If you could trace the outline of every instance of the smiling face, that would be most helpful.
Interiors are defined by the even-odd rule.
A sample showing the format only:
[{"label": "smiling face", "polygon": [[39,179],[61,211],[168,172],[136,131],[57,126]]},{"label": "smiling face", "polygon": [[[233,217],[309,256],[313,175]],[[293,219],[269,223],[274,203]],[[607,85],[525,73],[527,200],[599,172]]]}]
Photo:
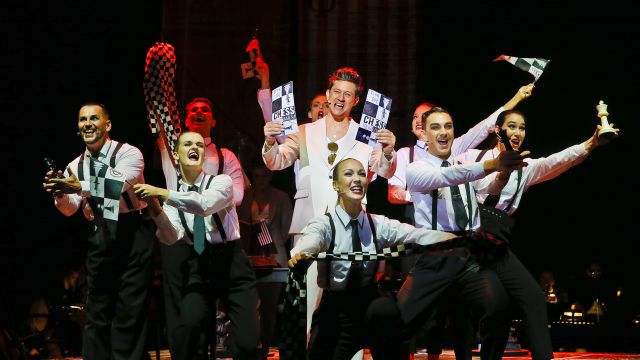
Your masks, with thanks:
[{"label": "smiling face", "polygon": [[213,117],[211,106],[205,101],[194,101],[187,106],[187,111],[186,127],[192,132],[196,132],[202,135],[202,137],[210,137],[211,129],[215,126],[216,122]]},{"label": "smiling face", "polygon": [[339,201],[342,203],[346,201],[356,201],[360,202],[366,194],[368,185],[367,174],[362,164],[358,160],[352,159],[345,159],[336,166],[334,173],[333,188],[338,193]]},{"label": "smiling face", "polygon": [[86,105],[80,108],[78,118],[78,133],[88,148],[99,150],[109,137],[108,134],[111,128],[111,122],[102,107],[98,105]]},{"label": "smiling face", "polygon": [[425,134],[424,130],[422,127],[422,115],[433,107],[425,103],[418,106],[415,110],[413,115],[411,127],[412,133],[420,140],[424,140]]},{"label": "smiling face", "polygon": [[428,145],[428,152],[433,155],[444,160],[447,160],[451,154],[451,148],[454,137],[454,131],[452,118],[447,112],[433,112],[426,117],[424,126]]},{"label": "smiling face", "polygon": [[184,132],[179,136],[175,150],[173,154],[181,168],[188,167],[197,167],[201,168],[204,161],[205,145],[203,137],[199,133],[193,132]]},{"label": "smiling face", "polygon": [[308,113],[308,117],[312,123],[323,117],[329,113],[329,104],[326,95],[320,94],[313,98],[310,104],[310,109]]},{"label": "smiling face", "polygon": [[348,118],[353,107],[358,104],[359,98],[356,93],[357,88],[355,83],[344,80],[335,80],[331,88],[327,90],[326,95],[329,102],[329,110],[333,118],[338,121]]},{"label": "smiling face", "polygon": [[522,145],[524,141],[526,133],[526,126],[524,118],[521,114],[517,113],[511,113],[505,117],[504,122],[501,127],[501,129],[505,130],[509,141],[514,151],[518,151]]}]

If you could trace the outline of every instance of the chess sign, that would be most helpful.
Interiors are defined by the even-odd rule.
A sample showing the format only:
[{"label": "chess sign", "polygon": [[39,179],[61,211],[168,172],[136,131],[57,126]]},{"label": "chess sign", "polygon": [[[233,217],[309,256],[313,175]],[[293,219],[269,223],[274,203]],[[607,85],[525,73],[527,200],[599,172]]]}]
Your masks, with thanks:
[{"label": "chess sign", "polygon": [[356,138],[359,141],[374,147],[381,147],[376,138],[376,132],[386,127],[389,117],[391,107],[392,99],[374,90],[369,89],[366,98]]},{"label": "chess sign", "polygon": [[283,85],[279,86],[272,90],[272,121],[277,121],[282,123],[284,127],[284,135],[289,135],[298,132],[297,116],[296,115],[293,90],[293,82],[291,81]]}]

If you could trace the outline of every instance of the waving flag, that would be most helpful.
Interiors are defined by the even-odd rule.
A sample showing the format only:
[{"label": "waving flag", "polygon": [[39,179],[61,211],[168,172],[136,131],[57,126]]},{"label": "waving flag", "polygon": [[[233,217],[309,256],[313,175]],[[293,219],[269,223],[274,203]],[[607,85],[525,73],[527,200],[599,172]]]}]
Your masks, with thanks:
[{"label": "waving flag", "polygon": [[534,76],[536,81],[537,81],[542,74],[544,69],[549,62],[549,60],[538,58],[521,58],[510,56],[502,55],[497,58],[493,61],[505,60],[514,65],[522,70],[530,73]]}]

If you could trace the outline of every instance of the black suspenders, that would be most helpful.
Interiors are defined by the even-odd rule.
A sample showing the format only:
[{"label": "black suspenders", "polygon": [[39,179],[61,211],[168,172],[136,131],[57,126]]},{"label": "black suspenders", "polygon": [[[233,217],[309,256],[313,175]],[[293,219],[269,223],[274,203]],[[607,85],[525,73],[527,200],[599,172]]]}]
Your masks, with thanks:
[{"label": "black suspenders", "polygon": [[[432,204],[431,209],[432,207],[432,230],[437,230],[437,217],[438,189],[431,190]],[[472,225],[472,205],[470,201],[471,197],[470,187],[469,182],[465,183],[465,187],[468,205],[468,225],[471,229]],[[465,231],[467,229],[461,229],[461,231]]]},{"label": "black suspenders", "polygon": [[[83,181],[85,180],[84,169],[84,163],[85,153],[83,152],[80,157],[78,162],[77,175],[78,180]],[[116,155],[125,143],[118,142],[111,156],[109,162],[109,166],[114,169],[116,165]],[[128,192],[124,192],[121,194],[127,206],[127,210],[132,211],[134,207],[130,197],[129,196]]]},{"label": "black suspenders", "polygon": [[[223,242],[227,242],[227,236],[225,231],[220,217],[218,213],[211,214],[211,216],[217,227],[223,241]],[[178,209],[178,213],[182,224],[185,231],[189,237],[189,238],[193,239],[193,233],[189,230],[183,210]],[[205,180],[207,175],[204,176],[200,184],[198,192],[200,193],[204,190],[208,189],[212,181],[215,176],[211,175],[210,174],[205,186],[202,186]]]},{"label": "black suspenders", "polygon": [[[331,230],[331,239],[330,244],[326,252],[329,253],[333,253],[335,246],[335,233],[336,235],[335,225],[331,214],[327,212],[328,213],[323,214],[328,217]],[[368,212],[366,213],[368,220],[372,235],[373,242],[377,252],[379,252],[377,240],[377,235],[375,225],[370,214]],[[325,287],[330,289],[331,283],[331,260],[326,260],[326,283]]]},{"label": "black suspenders", "polygon": [[[520,167],[517,171],[518,176],[516,190],[511,200],[507,206],[504,211],[507,212],[509,211],[514,203],[517,196],[520,190],[521,179],[523,170]],[[500,198],[501,194],[495,195],[488,195],[483,205],[495,208]],[[484,156],[488,150],[484,148],[479,154],[475,161],[476,162],[480,161]]]}]

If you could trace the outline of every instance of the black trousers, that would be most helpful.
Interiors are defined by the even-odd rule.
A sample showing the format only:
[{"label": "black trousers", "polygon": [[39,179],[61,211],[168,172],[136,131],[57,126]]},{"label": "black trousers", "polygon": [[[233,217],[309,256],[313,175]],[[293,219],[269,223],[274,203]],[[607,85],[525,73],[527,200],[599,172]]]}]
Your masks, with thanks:
[{"label": "black trousers", "polygon": [[148,355],[145,350],[148,307],[148,294],[151,278],[151,263],[152,243],[155,231],[155,224],[138,213],[120,214],[117,224],[108,222],[96,226],[94,231],[89,237],[87,261],[88,281],[88,294],[86,308],[87,318],[83,338],[83,354],[85,359],[147,359]]},{"label": "black trousers", "polygon": [[380,297],[376,288],[373,284],[367,287],[337,291],[324,291],[320,304],[313,314],[310,340],[308,350],[308,360],[349,360],[361,349],[370,347],[373,359],[397,360],[399,355],[397,344],[400,342],[400,333],[402,326],[400,315],[394,300],[389,297]]},{"label": "black trousers", "polygon": [[192,246],[182,242],[169,246],[163,246],[162,250],[165,282],[164,286],[170,349],[174,359],[183,359],[206,358],[209,343],[215,343],[215,329],[213,325],[215,310],[215,299],[220,298],[225,303],[231,323],[231,328],[237,359],[256,359],[259,331],[257,314],[258,300],[255,275],[243,250],[241,241],[236,240],[223,244],[207,245],[203,254],[199,255],[194,251]]},{"label": "black trousers", "polygon": [[[448,291],[456,291],[464,300],[465,308],[459,309],[454,313],[466,314],[469,310],[474,318],[478,320],[481,345],[481,359],[501,359],[504,351],[504,340],[506,311],[508,304],[508,297],[498,278],[494,272],[480,267],[470,261],[466,249],[454,249],[437,253],[427,253],[420,255],[415,265],[411,281],[406,281],[398,295],[398,305],[404,323],[403,338],[406,348],[403,358],[409,359],[408,349],[410,340],[424,323],[434,312],[439,299]],[[453,344],[458,358],[470,358],[471,354],[466,337],[462,337],[460,341]]]},{"label": "black trousers", "polygon": [[[511,300],[523,313],[523,322],[524,328],[528,337],[532,359],[549,359],[553,358],[553,354],[552,345],[547,322],[547,306],[543,291],[535,280],[516,256],[509,250],[505,255],[500,258],[485,265],[496,273],[502,284],[506,290]],[[506,347],[506,339],[504,344]]]}]

